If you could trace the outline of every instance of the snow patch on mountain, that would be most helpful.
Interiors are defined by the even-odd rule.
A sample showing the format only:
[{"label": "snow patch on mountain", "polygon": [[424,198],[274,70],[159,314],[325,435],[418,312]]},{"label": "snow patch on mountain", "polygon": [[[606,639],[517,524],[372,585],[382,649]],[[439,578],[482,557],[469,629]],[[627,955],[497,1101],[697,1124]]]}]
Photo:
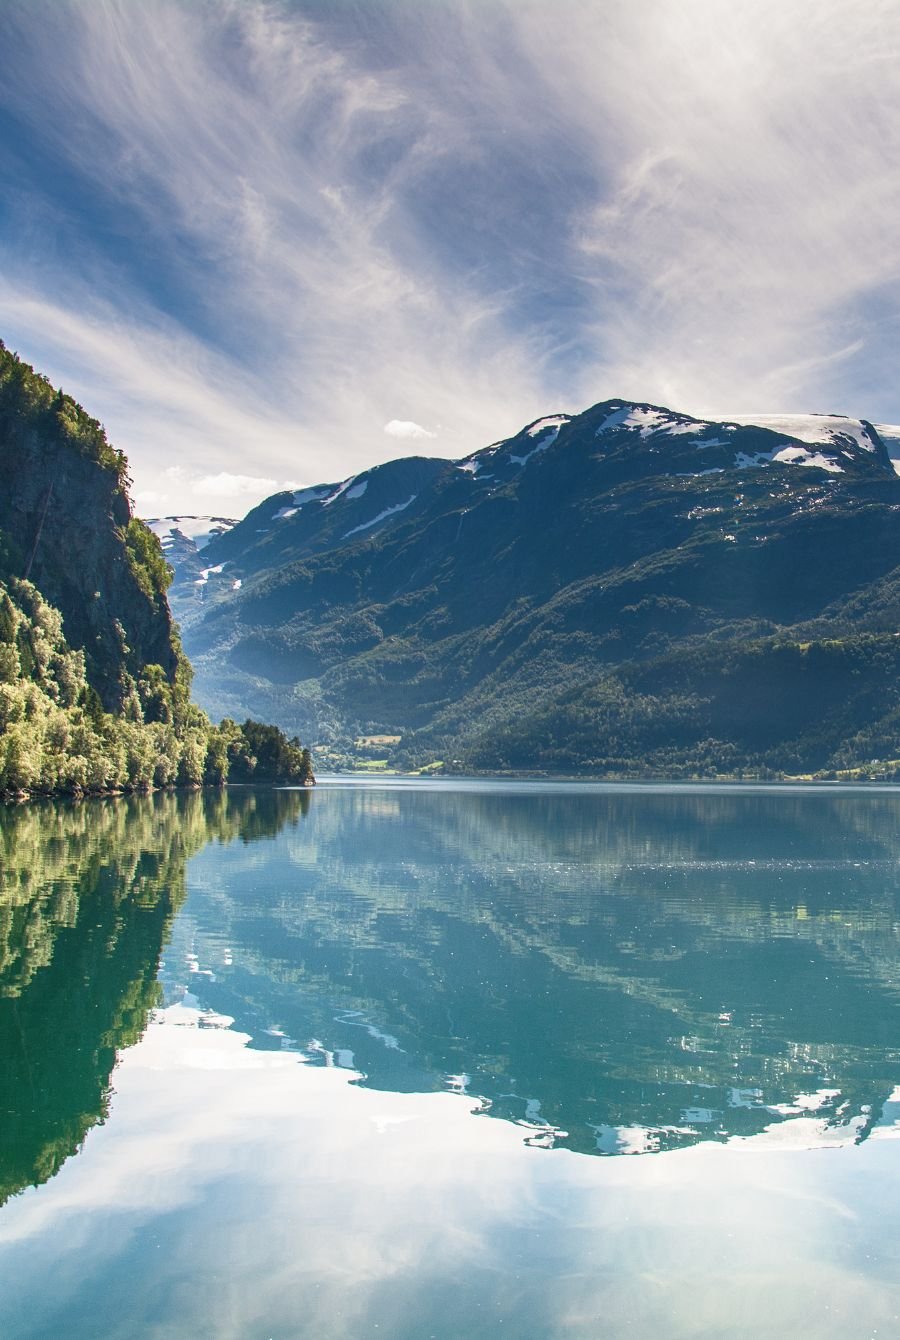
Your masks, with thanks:
[{"label": "snow patch on mountain", "polygon": [[495,455],[501,448],[507,445],[506,439],[491,444],[456,463],[456,468],[463,472],[474,476],[478,475],[482,468],[487,463],[494,464],[488,459]]},{"label": "snow patch on mountain", "polygon": [[218,517],[184,516],[170,516],[162,518],[149,518],[145,523],[151,531],[159,537],[164,550],[171,548],[179,538],[192,541],[198,550],[206,546],[210,540],[219,536],[232,529],[238,523],[234,519]]},{"label": "snow patch on mountain", "polygon": [[220,574],[223,570],[225,563],[224,563],[202,570],[199,578],[193,584],[197,586],[203,586],[207,584],[211,574]]},{"label": "snow patch on mountain", "polygon": [[[695,421],[691,420],[670,422],[664,425],[663,430],[671,436],[695,434],[701,426]],[[708,445],[704,443],[698,443],[698,445]]]},{"label": "snow patch on mountain", "polygon": [[540,434],[540,439],[534,447],[523,455],[510,454],[510,462],[523,467],[535,455],[545,451],[555,442],[561,427],[567,420],[563,418],[554,420],[545,420],[540,427],[536,425],[528,431],[528,436],[533,439]]},{"label": "snow patch on mountain", "polygon": [[[595,431],[597,437],[613,429],[636,430],[644,440],[658,433],[675,436],[701,433],[708,426],[706,422],[660,408],[626,404],[611,412]],[[713,445],[699,441],[698,446]]]},{"label": "snow patch on mountain", "polygon": [[570,416],[566,415],[558,415],[544,418],[537,421],[526,430],[529,437],[537,437],[551,429],[557,430],[553,435],[554,441],[559,430],[562,426],[570,421]]},{"label": "snow patch on mountain", "polygon": [[[879,436],[894,460],[895,471],[900,475],[900,426],[876,428],[861,420],[833,414],[736,415],[723,422],[697,419],[652,406],[613,402],[614,407],[594,431],[597,438],[614,430],[627,430],[657,446],[660,438],[693,435],[692,445],[698,450],[728,446],[730,441],[722,434],[733,434],[743,427],[757,427],[794,440],[787,445],[756,453],[738,452],[734,462],[735,468],[750,468],[773,462],[823,469],[832,474],[845,473],[844,466],[835,458],[839,453],[852,461],[856,450],[863,450],[872,455],[880,452]],[[717,436],[704,437],[703,433],[717,430]]]},{"label": "snow patch on mountain", "polygon": [[319,501],[327,497],[332,486],[309,486],[294,492],[292,500],[293,507],[297,510],[310,501]]},{"label": "snow patch on mountain", "polygon": [[[844,437],[850,439],[863,449],[874,453],[878,448],[867,427],[862,421],[844,416],[821,414],[785,414],[781,415],[733,415],[728,418],[741,425],[761,427],[810,444],[833,445],[836,438]],[[810,464],[804,460],[802,464]]]},{"label": "snow patch on mountain", "polygon": [[830,473],[844,473],[843,468],[834,459],[821,453],[811,452],[806,448],[794,444],[767,452],[758,452],[751,455],[739,451],[735,458],[735,467],[740,468],[751,468],[774,462],[810,467],[820,468]]},{"label": "snow patch on mountain", "polygon": [[333,493],[322,500],[322,506],[328,506],[334,503],[339,498],[353,485],[355,477],[350,477],[341,483]]},{"label": "snow patch on mountain", "polygon": [[345,539],[352,535],[369,529],[384,520],[388,517],[404,510],[410,506],[415,500],[417,495],[412,495],[406,502],[400,503],[385,509],[372,519],[346,532],[343,537]]},{"label": "snow patch on mountain", "polygon": [[343,496],[349,499],[360,498],[365,492],[369,483],[367,478],[354,485],[354,476],[342,482],[335,490],[335,486],[311,486],[294,492],[289,506],[282,507],[273,514],[272,520],[286,520],[294,516],[302,507],[311,502],[318,502],[325,507]]},{"label": "snow patch on mountain", "polygon": [[844,473],[843,468],[832,457],[828,457],[820,453],[814,453],[798,446],[788,446],[772,454],[771,460],[786,463],[795,464],[805,467],[810,466],[823,469],[831,473]]},{"label": "snow patch on mountain", "polygon": [[900,425],[882,424],[873,425],[885,445],[892,463],[895,473],[900,474]]},{"label": "snow patch on mountain", "polygon": [[610,414],[597,429],[595,437],[616,428],[639,429],[642,437],[646,436],[661,424],[664,416],[658,411],[640,408],[630,405],[624,405]]}]

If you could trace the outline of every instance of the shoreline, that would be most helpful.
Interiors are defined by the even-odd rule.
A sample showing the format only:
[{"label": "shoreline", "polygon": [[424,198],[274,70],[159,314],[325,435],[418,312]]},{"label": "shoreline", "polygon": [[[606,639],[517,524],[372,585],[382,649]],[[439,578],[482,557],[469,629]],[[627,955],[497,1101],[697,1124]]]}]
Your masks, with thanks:
[{"label": "shoreline", "polygon": [[248,782],[170,785],[128,788],[44,790],[0,792],[0,806],[11,808],[33,802],[125,799],[163,794],[184,794],[261,788],[310,791],[319,786],[363,785],[375,787],[381,784],[451,789],[455,785],[536,785],[640,790],[644,789],[699,790],[725,788],[736,791],[747,790],[823,791],[863,790],[887,793],[900,792],[900,779],[878,778],[826,778],[795,776],[756,778],[725,776],[670,777],[658,775],[632,777],[534,772],[460,773],[427,773],[392,771],[348,771],[320,774],[313,782],[303,783],[265,779]]},{"label": "shoreline", "polygon": [[14,792],[0,790],[0,804],[13,806],[34,801],[51,800],[64,800],[79,801],[101,799],[119,799],[162,794],[212,792],[221,792],[232,789],[265,787],[263,788],[311,790],[317,785],[315,778],[310,782],[298,783],[282,780],[262,778],[258,781],[229,783],[225,782],[203,784],[189,783],[151,786],[87,789],[80,788],[19,790]]},{"label": "shoreline", "polygon": [[429,786],[448,788],[456,784],[525,784],[639,789],[644,788],[704,788],[810,790],[831,791],[845,789],[861,789],[893,792],[900,791],[900,779],[787,777],[755,778],[723,776],[711,777],[669,777],[657,775],[636,778],[581,774],[521,773],[470,773],[428,774],[361,770],[319,774],[318,783],[325,786],[363,784],[376,786],[380,783]]}]

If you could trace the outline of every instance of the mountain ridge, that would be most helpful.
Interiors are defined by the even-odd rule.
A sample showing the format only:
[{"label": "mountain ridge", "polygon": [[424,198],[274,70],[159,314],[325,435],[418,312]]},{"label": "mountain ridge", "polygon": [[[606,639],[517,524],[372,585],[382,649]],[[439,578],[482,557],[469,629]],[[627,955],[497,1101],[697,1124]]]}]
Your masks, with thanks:
[{"label": "mountain ridge", "polygon": [[[723,643],[775,645],[803,625],[828,638],[900,629],[895,571],[900,565],[900,482],[887,446],[871,422],[836,416],[792,416],[792,434],[753,423],[699,419],[645,403],[608,399],[577,415],[545,415],[513,435],[455,462],[419,457],[384,464],[337,484],[275,495],[204,550],[204,564],[222,566],[199,600],[176,582],[173,589],[201,700],[213,713],[247,706],[340,751],[356,736],[396,735],[389,757],[398,765],[450,759],[491,768],[508,763],[495,739],[537,713],[545,727],[555,705],[596,689],[598,678],[653,660],[665,679],[665,655]],[[643,766],[638,754],[617,759],[595,745],[563,758],[549,747],[542,744],[523,766],[566,768],[634,773]],[[791,762],[825,767],[847,743],[832,731],[826,747],[791,752]],[[689,767],[699,744],[675,733],[664,768]],[[757,758],[745,741],[737,750],[741,766],[778,769],[776,753]],[[720,756],[736,757],[734,741],[724,740]],[[413,498],[406,475],[419,470]]]},{"label": "mountain ridge", "polygon": [[[580,415],[554,414],[531,421],[516,434],[456,460],[433,457],[401,457],[367,469],[341,481],[280,491],[266,498],[239,521],[227,523],[227,530],[205,534],[198,548],[208,545],[210,555],[225,566],[240,560],[242,568],[271,567],[274,561],[290,561],[338,544],[378,524],[379,533],[410,516],[399,516],[419,497],[399,501],[342,534],[339,526],[322,527],[324,510],[343,498],[345,503],[363,497],[371,480],[393,477],[415,465],[424,466],[434,482],[452,480],[454,469],[482,484],[490,480],[493,490],[510,480],[514,471],[553,445],[564,427],[604,409],[609,411],[596,429],[597,437],[615,427],[643,440],[691,436],[692,444],[706,451],[717,449],[696,473],[709,473],[728,468],[749,469],[777,459],[779,463],[822,467],[830,473],[844,473],[858,461],[860,448],[869,452],[879,463],[900,473],[900,427],[896,428],[896,467],[877,428],[868,421],[836,415],[808,415],[736,416],[723,422],[681,414],[650,403],[615,400],[600,402]],[[710,435],[707,430],[725,428],[738,435],[731,444]],[[171,552],[172,540],[163,541],[170,561],[176,559],[176,582],[185,556]],[[769,446],[769,451],[734,450],[729,463],[727,447]],[[162,522],[151,518],[146,524],[163,536]],[[756,430],[775,435],[770,439],[746,438]],[[308,525],[302,539],[297,534],[304,522]],[[365,512],[362,506],[355,508],[355,520]],[[187,518],[204,523],[217,518]],[[297,524],[284,524],[302,513]],[[682,450],[677,457],[689,465]],[[809,444],[823,449],[809,452]],[[511,448],[521,446],[522,456]],[[176,596],[190,594],[177,589]]]}]

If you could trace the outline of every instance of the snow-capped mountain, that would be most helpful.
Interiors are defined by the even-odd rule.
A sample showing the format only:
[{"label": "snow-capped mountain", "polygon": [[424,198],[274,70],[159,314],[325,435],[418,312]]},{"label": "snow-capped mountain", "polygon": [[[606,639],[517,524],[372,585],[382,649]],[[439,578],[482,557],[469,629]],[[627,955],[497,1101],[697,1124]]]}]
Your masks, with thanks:
[{"label": "snow-capped mountain", "polygon": [[683,466],[697,463],[696,473],[733,469],[741,470],[774,464],[817,468],[833,474],[842,474],[866,462],[867,457],[884,466],[889,462],[886,448],[874,427],[868,422],[835,415],[737,415],[721,421],[698,419],[651,405],[640,405],[624,402],[611,402],[602,409],[607,410],[596,429],[596,437],[604,444],[608,434],[614,433],[614,444],[618,447],[623,431],[639,438],[653,450],[666,453],[660,467],[677,461]]},{"label": "snow-capped mountain", "polygon": [[379,465],[343,480],[275,494],[258,505],[234,529],[210,542],[209,557],[242,579],[259,570],[269,570],[306,555],[352,543],[371,540],[416,515],[429,502],[435,485],[453,463],[436,458],[411,457]]},{"label": "snow-capped mountain", "polygon": [[[145,523],[160,539],[164,555],[174,572],[173,585],[170,592],[170,602],[176,615],[181,613],[181,605],[186,595],[204,595],[211,577],[219,577],[223,568],[218,564],[204,566],[202,552],[212,540],[218,539],[239,523],[235,519],[209,516],[179,515],[146,519]],[[232,589],[240,589],[240,581],[235,587],[232,580]]]},{"label": "snow-capped mountain", "polygon": [[[345,479],[272,495],[236,524],[208,536],[214,567],[184,575],[203,587],[202,572],[224,570],[243,583],[253,572],[272,569],[319,552],[374,540],[431,508],[439,496],[447,506],[469,508],[479,499],[499,492],[552,457],[558,467],[565,457],[594,453],[623,466],[675,477],[703,476],[735,470],[788,466],[812,468],[834,476],[891,468],[887,449],[871,423],[832,415],[737,416],[725,421],[701,419],[647,404],[612,399],[576,416],[558,413],[534,421],[511,438],[496,442],[458,461],[416,457],[394,460]],[[162,543],[168,548],[191,527],[169,528]],[[900,459],[900,429],[896,445]]]},{"label": "snow-capped mountain", "polygon": [[237,521],[229,518],[185,515],[146,519],[145,523],[160,539],[164,550],[177,550],[187,541],[198,551],[215,538],[225,533],[236,525]]},{"label": "snow-capped mountain", "polygon": [[[555,412],[461,460],[402,458],[339,481],[276,494],[207,545],[194,576],[172,588],[201,701],[214,712],[251,712],[316,738],[323,729],[401,734],[405,741],[440,740],[460,758],[481,738],[482,757],[499,758],[498,734],[578,685],[659,654],[699,648],[696,675],[719,648],[822,623],[837,638],[845,629],[894,626],[893,570],[900,572],[900,483],[885,436],[900,460],[900,440],[864,421],[835,415],[736,415],[717,421],[622,399],[602,402],[577,415]],[[689,675],[677,699],[691,720],[701,712],[705,689]],[[566,757],[577,760],[601,717],[590,707]],[[652,710],[638,707],[616,737],[627,754],[636,721]],[[751,687],[749,701],[782,689]]]}]

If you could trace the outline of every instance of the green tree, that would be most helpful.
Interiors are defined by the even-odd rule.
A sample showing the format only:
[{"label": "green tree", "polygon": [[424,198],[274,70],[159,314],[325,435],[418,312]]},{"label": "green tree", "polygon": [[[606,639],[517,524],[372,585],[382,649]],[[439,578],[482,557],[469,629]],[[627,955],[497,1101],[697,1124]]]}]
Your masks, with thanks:
[{"label": "green tree", "polygon": [[9,644],[15,642],[16,622],[14,608],[7,593],[3,592],[0,602],[0,643]]}]

